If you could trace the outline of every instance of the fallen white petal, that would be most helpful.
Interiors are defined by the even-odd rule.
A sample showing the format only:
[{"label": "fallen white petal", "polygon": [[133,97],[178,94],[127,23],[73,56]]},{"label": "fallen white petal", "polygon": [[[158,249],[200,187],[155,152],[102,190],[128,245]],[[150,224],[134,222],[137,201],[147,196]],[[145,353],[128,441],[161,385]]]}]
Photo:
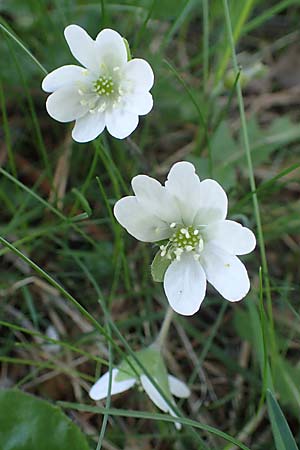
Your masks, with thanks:
[{"label": "fallen white petal", "polygon": [[247,295],[250,288],[250,283],[246,269],[242,262],[235,256],[228,253],[212,244],[207,244],[204,248],[203,254],[201,260],[207,279],[224,298],[230,301],[238,301]]},{"label": "fallen white petal", "polygon": [[169,237],[170,233],[170,229],[168,225],[159,218],[155,216],[143,208],[142,207],[134,196],[129,196],[121,199],[114,205],[114,214],[119,223],[133,236],[140,241],[149,242],[155,242]]},{"label": "fallen white petal", "polygon": [[119,33],[111,29],[105,29],[100,32],[96,38],[96,42],[98,57],[100,59],[101,63],[113,69],[114,67],[122,68],[127,61],[127,53],[126,46],[122,37]]},{"label": "fallen white petal", "polygon": [[167,269],[164,278],[164,287],[167,298],[171,307],[178,313],[184,315],[192,315],[198,311],[205,296],[206,288],[206,279],[204,271],[199,262],[195,260],[192,253],[183,253],[179,261],[174,260]]},{"label": "fallen white petal", "polygon": [[81,143],[88,142],[96,138],[105,128],[104,115],[103,113],[96,113],[92,114],[88,112],[82,117],[76,120],[75,126],[72,131],[72,136],[74,140]]},{"label": "fallen white petal", "polygon": [[128,62],[124,68],[123,73],[124,78],[130,81],[134,86],[138,86],[140,90],[148,91],[152,88],[154,81],[154,75],[152,69],[150,65],[147,61],[138,58],[134,58]]},{"label": "fallen white petal", "polygon": [[[94,400],[102,400],[108,396],[109,386],[109,372],[107,372],[101,376],[97,382],[93,385],[89,392],[89,396]],[[115,379],[118,374],[119,370],[115,367],[112,371],[111,395],[117,394],[125,391],[131,388],[136,382],[136,378],[130,378],[126,380],[120,381],[115,381]]]},{"label": "fallen white petal", "polygon": [[182,219],[182,224],[189,226],[192,225],[195,216],[197,212],[197,206],[199,202],[200,190],[200,181],[198,176],[196,175],[194,166],[188,162],[180,162],[173,165],[168,175],[168,178],[165,184],[166,189],[177,199],[181,213]]},{"label": "fallen white petal", "polygon": [[191,392],[188,386],[183,382],[177,378],[171,375],[168,375],[168,379],[169,385],[170,390],[173,395],[179,398],[188,398],[191,394]]},{"label": "fallen white petal", "polygon": [[224,220],[226,218],[227,212],[228,203],[227,196],[225,192],[221,186],[215,181],[210,179],[206,179],[200,183],[200,194],[198,202],[198,211],[194,220],[195,226],[204,225],[212,223],[216,221]]},{"label": "fallen white petal", "polygon": [[99,68],[99,61],[96,44],[95,42],[88,34],[84,29],[77,25],[72,24],[66,27],[64,32],[65,38],[74,57],[85,67],[98,74]]},{"label": "fallen white petal", "polygon": [[150,380],[146,375],[142,374],[140,377],[141,383],[145,391],[153,403],[160,409],[164,412],[168,412],[170,408],[169,407],[167,403]]},{"label": "fallen white petal", "polygon": [[165,187],[164,187],[155,179],[145,175],[138,175],[133,178],[131,183],[134,192],[138,201],[146,211],[151,211],[152,214],[169,223],[179,223],[181,216],[178,206],[174,198]]},{"label": "fallen white petal", "polygon": [[252,231],[236,222],[228,220],[213,223],[205,229],[205,234],[206,238],[212,243],[224,250],[233,255],[242,255],[250,253],[255,248],[256,244],[256,240],[254,235]]},{"label": "fallen white petal", "polygon": [[81,98],[78,93],[76,88],[73,86],[71,87],[66,87],[59,89],[51,94],[47,99],[46,104],[46,108],[49,115],[56,120],[62,122],[69,122],[75,120],[80,117],[84,115],[87,111],[87,107],[80,104]]},{"label": "fallen white petal", "polygon": [[75,65],[66,65],[56,69],[48,74],[44,79],[42,83],[42,89],[46,92],[53,92],[61,88],[70,86],[76,82],[83,79],[84,75],[83,74],[83,68]]},{"label": "fallen white petal", "polygon": [[[149,379],[146,375],[141,375],[140,380],[141,378],[141,383],[145,391],[153,403],[160,409],[164,412],[167,412],[174,417],[178,417],[177,415],[172,408],[164,399]],[[178,421],[174,423],[177,429],[181,429],[181,425]],[[171,402],[174,403],[173,399],[171,399]]]},{"label": "fallen white petal", "polygon": [[112,136],[119,139],[123,139],[131,134],[136,128],[138,124],[139,120],[138,115],[134,113],[121,109],[116,108],[105,113],[105,121],[107,129]]}]

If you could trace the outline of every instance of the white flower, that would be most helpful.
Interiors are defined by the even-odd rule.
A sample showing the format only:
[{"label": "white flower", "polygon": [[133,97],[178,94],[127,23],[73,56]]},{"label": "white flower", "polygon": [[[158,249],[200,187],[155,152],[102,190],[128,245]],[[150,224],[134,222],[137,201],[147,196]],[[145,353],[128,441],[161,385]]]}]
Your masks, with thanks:
[{"label": "white flower", "polygon": [[164,275],[164,289],[171,307],[177,312],[184,315],[191,315],[198,311],[205,296],[207,279],[225,299],[232,301],[241,300],[249,291],[250,285],[246,268],[236,256],[249,253],[255,248],[256,242],[254,234],[248,229],[233,221],[226,220],[228,202],[226,194],[222,188],[216,181],[209,179],[200,182],[193,165],[187,162],[179,162],[172,167],[164,187],[154,179],[141,174],[133,178],[132,185],[135,196],[124,197],[115,204],[114,213],[118,221],[134,237],[145,242],[155,242],[164,241],[160,246],[160,256],[166,263],[167,268]]},{"label": "white flower", "polygon": [[[166,401],[156,388],[149,378],[142,372],[140,367],[130,357],[131,365],[135,367],[135,373],[126,361],[122,362],[118,368],[112,369],[111,391],[111,395],[122,393],[137,384],[141,386],[155,405],[164,412],[168,413],[175,417],[177,417],[171,406]],[[179,398],[187,398],[190,394],[190,390],[186,384],[172,375],[167,374],[165,367],[159,352],[150,347],[135,354],[147,369],[150,374],[163,391],[165,396],[172,405],[174,401],[172,394]],[[107,397],[109,389],[109,380],[110,374],[107,372],[100,377],[90,390],[89,395],[93,400],[101,400]],[[175,421],[175,426],[180,430],[181,424]]]},{"label": "white flower", "polygon": [[60,122],[76,121],[72,134],[73,139],[78,142],[87,142],[93,140],[106,128],[112,136],[122,139],[130,135],[138,125],[139,115],[145,115],[152,109],[153,101],[150,92],[154,79],[153,72],[150,66],[145,60],[136,58],[128,61],[127,50],[124,40],[116,31],[109,29],[102,30],[94,40],[80,27],[76,25],[69,25],[64,32],[66,40],[73,55],[83,67],[72,65],[63,66],[48,74],[43,81],[42,86],[44,91],[52,93],[47,99],[46,106],[49,115]]}]

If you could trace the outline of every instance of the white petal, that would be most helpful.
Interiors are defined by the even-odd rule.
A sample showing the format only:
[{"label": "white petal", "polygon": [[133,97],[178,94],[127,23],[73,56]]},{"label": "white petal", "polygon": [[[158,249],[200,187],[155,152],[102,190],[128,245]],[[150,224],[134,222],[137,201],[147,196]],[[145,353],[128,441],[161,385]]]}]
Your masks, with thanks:
[{"label": "white petal", "polygon": [[152,214],[169,223],[170,224],[174,222],[177,223],[180,221],[180,212],[174,198],[170,194],[165,187],[162,186],[157,180],[145,175],[137,175],[132,180],[132,187],[138,201],[144,209],[148,211]]},{"label": "white petal", "polygon": [[[107,372],[101,376],[99,380],[93,385],[89,392],[89,396],[94,400],[101,400],[107,397],[109,388],[109,372]],[[136,378],[130,378],[126,380],[120,381],[114,381],[119,371],[118,369],[114,368],[112,371],[111,395],[117,394],[125,391],[131,388],[136,382]]]},{"label": "white petal", "polygon": [[168,375],[168,380],[171,393],[175,396],[179,398],[188,398],[191,394],[191,392],[188,386],[183,382],[177,378],[171,375]]},{"label": "white petal", "polygon": [[245,267],[237,257],[228,253],[212,244],[207,244],[204,248],[203,254],[201,259],[207,279],[224,298],[230,301],[238,301],[245,297],[250,288],[250,284],[247,272]]},{"label": "white petal", "polygon": [[137,114],[121,109],[116,108],[105,113],[105,121],[107,129],[112,136],[119,139],[123,139],[130,135],[136,128],[138,124],[139,119]]},{"label": "white petal", "polygon": [[121,199],[114,205],[114,214],[119,223],[133,236],[137,239],[144,242],[155,242],[169,237],[170,229],[168,225],[160,219],[149,212],[142,207],[134,196],[129,196]]},{"label": "white petal", "polygon": [[236,222],[228,220],[224,220],[210,225],[205,229],[204,236],[212,243],[224,250],[233,255],[241,255],[249,253],[255,248],[256,244],[256,240],[254,235],[252,231]]},{"label": "white petal", "polygon": [[101,63],[103,63],[111,68],[117,67],[121,68],[127,61],[127,52],[125,43],[121,35],[117,32],[111,29],[105,29],[100,32],[96,38],[96,42],[97,50]]},{"label": "white petal", "polygon": [[43,80],[42,85],[42,89],[46,92],[53,92],[63,87],[69,86],[82,79],[84,75],[83,74],[83,68],[75,65],[66,65],[56,69],[48,74]]},{"label": "white petal", "polygon": [[148,114],[151,110],[153,106],[153,100],[152,95],[148,92],[135,92],[131,94],[130,94],[126,97],[125,102],[124,108],[129,111],[135,113],[139,115],[144,115]]},{"label": "white petal", "polygon": [[160,409],[164,412],[168,412],[170,408],[166,401],[164,399],[146,375],[142,374],[140,377],[141,383],[145,391],[153,403]]},{"label": "white petal", "polygon": [[51,94],[47,99],[46,104],[46,108],[49,115],[56,120],[63,122],[67,122],[72,121],[84,115],[87,111],[87,107],[80,104],[81,98],[77,91],[78,90],[74,87],[66,87],[59,89]]},{"label": "white petal", "polygon": [[180,261],[174,260],[169,266],[165,274],[164,281],[164,286],[165,292],[171,307],[178,313],[184,315],[192,315],[198,311],[205,296],[206,288],[206,279],[204,271],[199,262],[195,260],[192,253],[182,253]]},{"label": "white petal", "polygon": [[194,225],[204,225],[225,219],[227,214],[227,210],[228,204],[227,196],[225,192],[221,186],[215,181],[210,179],[206,179],[200,183],[200,196],[198,204],[199,206],[197,214],[194,220]]},{"label": "white petal", "polygon": [[181,213],[182,219],[182,223],[185,225],[192,225],[193,221],[198,209],[200,192],[200,181],[198,176],[196,175],[194,165],[188,162],[179,162],[172,166],[165,184],[167,190],[177,199]]},{"label": "white petal", "polygon": [[71,52],[76,59],[84,66],[89,69],[95,72],[99,72],[99,63],[98,59],[96,43],[88,34],[84,29],[77,25],[72,24],[66,27],[64,32],[65,38],[67,42]]},{"label": "white petal", "polygon": [[72,132],[72,136],[74,140],[81,143],[90,141],[96,138],[105,128],[104,115],[103,113],[96,113],[92,114],[88,112],[82,117],[76,120],[75,126]]},{"label": "white petal", "polygon": [[154,75],[152,69],[150,65],[147,61],[138,58],[134,58],[127,63],[123,70],[123,75],[125,79],[131,82],[134,86],[136,90],[141,90],[148,91],[152,88],[154,81]]},{"label": "white petal", "polygon": [[[178,417],[177,416],[173,409],[168,404],[161,395],[152,383],[147,376],[142,374],[140,378],[141,382],[142,385],[145,391],[153,403],[160,409],[164,412],[168,412],[170,414],[174,417]],[[177,429],[181,429],[181,425],[179,422],[175,422],[175,426]],[[174,403],[172,398],[172,403]]]}]

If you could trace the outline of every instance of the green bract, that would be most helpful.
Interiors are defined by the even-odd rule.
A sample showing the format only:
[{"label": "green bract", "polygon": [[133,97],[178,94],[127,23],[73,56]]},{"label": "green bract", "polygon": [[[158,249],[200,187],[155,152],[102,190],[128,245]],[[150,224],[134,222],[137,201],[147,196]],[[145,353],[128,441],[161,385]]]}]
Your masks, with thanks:
[{"label": "green bract", "polygon": [[168,268],[172,261],[166,258],[161,256],[161,250],[159,250],[156,254],[152,262],[151,267],[151,273],[152,277],[155,282],[163,282],[164,276],[167,269]]},{"label": "green bract", "polygon": [[[166,396],[171,400],[171,395],[169,387],[167,370],[164,363],[160,353],[156,348],[151,346],[135,353],[136,358],[138,359],[142,366],[146,369],[150,376],[154,378],[163,391]],[[119,370],[118,374],[116,377],[116,381],[123,381],[130,378],[137,378],[145,372],[140,365],[136,361],[132,356],[128,356],[127,360],[122,361],[118,368]]]}]

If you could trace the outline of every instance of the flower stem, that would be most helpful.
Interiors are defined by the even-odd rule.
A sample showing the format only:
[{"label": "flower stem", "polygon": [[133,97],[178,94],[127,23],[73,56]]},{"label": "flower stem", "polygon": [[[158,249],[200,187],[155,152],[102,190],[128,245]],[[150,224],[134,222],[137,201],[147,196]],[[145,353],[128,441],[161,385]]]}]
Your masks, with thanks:
[{"label": "flower stem", "polygon": [[170,305],[166,313],[165,317],[158,335],[155,341],[155,343],[160,350],[163,346],[166,338],[168,334],[169,329],[173,316],[174,312]]}]

